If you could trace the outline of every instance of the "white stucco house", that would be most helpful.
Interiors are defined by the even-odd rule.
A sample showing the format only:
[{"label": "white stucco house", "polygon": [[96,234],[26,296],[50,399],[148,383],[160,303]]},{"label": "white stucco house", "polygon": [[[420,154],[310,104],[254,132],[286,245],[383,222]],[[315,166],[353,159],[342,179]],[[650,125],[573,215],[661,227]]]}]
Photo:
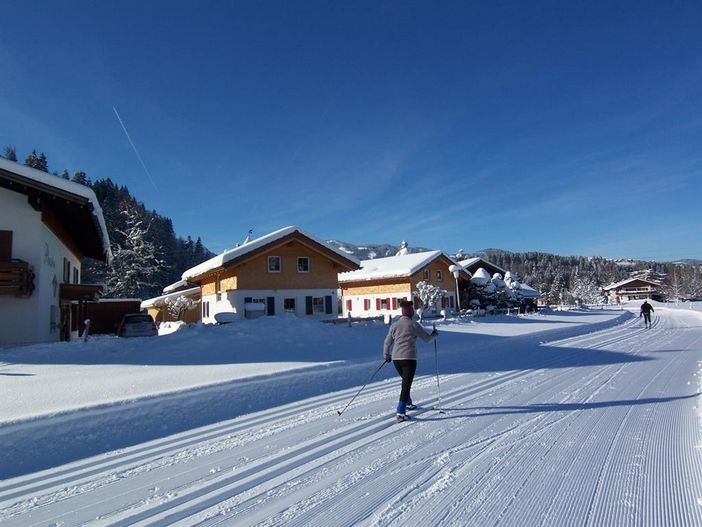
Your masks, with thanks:
[{"label": "white stucco house", "polygon": [[82,329],[85,300],[95,300],[100,293],[101,287],[81,284],[81,266],[84,256],[107,262],[111,259],[109,239],[102,212],[94,192],[86,186],[4,159],[0,158],[0,345],[68,340]]}]

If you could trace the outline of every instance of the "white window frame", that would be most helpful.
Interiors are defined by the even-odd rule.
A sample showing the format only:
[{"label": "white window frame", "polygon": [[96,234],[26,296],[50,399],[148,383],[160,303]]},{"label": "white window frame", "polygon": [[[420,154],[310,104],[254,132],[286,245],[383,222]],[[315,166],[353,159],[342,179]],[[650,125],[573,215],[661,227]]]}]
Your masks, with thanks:
[{"label": "white window frame", "polygon": [[321,314],[326,314],[325,297],[313,297],[312,303],[313,309],[312,311],[314,315]]},{"label": "white window frame", "polygon": [[[278,273],[282,272],[282,257],[280,256],[268,256],[268,272],[271,273]],[[278,263],[277,269],[273,269],[271,263],[277,261]]]},{"label": "white window frame", "polygon": [[[307,273],[311,272],[311,261],[309,257],[305,256],[301,256],[297,258],[297,269],[298,273]],[[301,262],[306,262],[306,269],[301,269]]]}]

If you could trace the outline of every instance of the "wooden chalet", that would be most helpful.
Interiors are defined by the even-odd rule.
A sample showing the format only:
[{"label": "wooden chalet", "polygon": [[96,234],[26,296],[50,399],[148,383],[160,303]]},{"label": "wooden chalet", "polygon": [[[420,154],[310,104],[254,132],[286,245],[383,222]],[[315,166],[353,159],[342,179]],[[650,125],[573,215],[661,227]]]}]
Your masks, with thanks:
[{"label": "wooden chalet", "polygon": [[644,278],[634,277],[617,283],[612,284],[604,288],[605,293],[608,297],[609,303],[621,303],[629,301],[642,300],[646,300],[657,299],[655,297],[661,284]]},{"label": "wooden chalet", "polygon": [[[402,300],[413,300],[416,309],[420,307],[420,302],[415,294],[418,282],[425,281],[447,291],[439,305],[431,307],[428,314],[434,314],[442,309],[457,309],[456,294],[456,281],[450,267],[457,263],[442,251],[425,251],[427,252],[399,254],[395,256],[362,261],[360,270],[340,274],[339,279],[343,304],[343,315],[355,317],[372,317],[382,315],[398,315],[402,312],[398,302]],[[459,282],[469,280],[470,274],[459,266]]]},{"label": "wooden chalet", "polygon": [[188,282],[199,286],[201,294],[201,317],[203,322],[215,322],[233,315],[237,318],[252,318],[284,314],[319,317],[338,316],[338,273],[360,268],[357,260],[293,225],[244,243],[184,272],[182,278]]}]

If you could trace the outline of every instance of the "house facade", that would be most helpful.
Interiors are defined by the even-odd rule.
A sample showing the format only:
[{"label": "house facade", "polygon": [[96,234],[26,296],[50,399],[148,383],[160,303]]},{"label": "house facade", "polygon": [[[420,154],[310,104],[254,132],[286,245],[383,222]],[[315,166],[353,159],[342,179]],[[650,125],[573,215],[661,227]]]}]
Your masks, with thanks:
[{"label": "house facade", "polygon": [[[447,291],[440,302],[430,308],[428,314],[436,314],[442,309],[453,310],[457,309],[456,294],[456,280],[450,268],[457,263],[442,251],[428,251],[419,253],[399,254],[395,256],[361,261],[361,269],[340,274],[339,281],[341,289],[343,312],[344,317],[371,317],[389,315],[394,316],[401,315],[400,300],[412,300],[416,308],[422,306],[416,293],[419,282],[423,281]],[[470,274],[462,268],[459,268],[459,281],[469,280]]]},{"label": "house facade", "polygon": [[0,158],[0,344],[12,344],[68,340],[80,333],[86,315],[85,302],[97,299],[101,293],[101,286],[81,284],[81,262],[85,256],[107,262],[111,257],[108,236],[101,209],[91,188]]},{"label": "house facade", "polygon": [[604,288],[605,293],[607,296],[609,303],[621,303],[629,301],[642,300],[650,300],[655,298],[657,292],[660,287],[660,283],[642,278],[638,278],[634,277],[608,286]]},{"label": "house facade", "polygon": [[284,314],[319,317],[337,316],[338,310],[338,276],[340,272],[358,269],[360,265],[358,261],[297,227],[290,226],[242,244],[184,272],[181,278],[200,287],[201,295],[201,317],[203,322],[216,322],[220,314],[234,315],[240,319]]}]

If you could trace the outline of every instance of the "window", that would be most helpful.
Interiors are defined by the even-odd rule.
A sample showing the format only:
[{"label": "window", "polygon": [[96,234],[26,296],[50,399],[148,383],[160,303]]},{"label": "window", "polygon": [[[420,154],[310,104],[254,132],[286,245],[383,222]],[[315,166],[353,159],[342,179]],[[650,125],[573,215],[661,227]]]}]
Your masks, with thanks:
[{"label": "window", "polygon": [[313,310],[313,314],[324,314],[325,312],[325,301],[324,297],[314,297],[312,303]]},{"label": "window", "polygon": [[73,282],[74,284],[78,284],[80,282],[79,271],[77,268],[74,268],[73,271]]},{"label": "window", "polygon": [[380,309],[389,309],[389,299],[382,298],[384,299],[380,299]]},{"label": "window", "polygon": [[217,292],[215,296],[216,296],[216,300],[217,302],[221,301],[221,293],[219,292]]},{"label": "window", "polygon": [[436,277],[437,281],[442,281],[443,279],[443,274],[441,270],[437,270],[436,273]]},{"label": "window", "polygon": [[63,283],[70,283],[70,278],[71,264],[69,260],[65,258],[63,260]]},{"label": "window", "polygon": [[268,272],[277,273],[282,271],[282,260],[280,256],[268,256]]},{"label": "window", "polygon": [[208,318],[209,316],[209,301],[205,302],[202,302],[202,317],[204,318]]},{"label": "window", "polygon": [[297,262],[297,266],[298,272],[305,273],[311,272],[310,271],[310,259],[307,257],[298,257]]},{"label": "window", "polygon": [[429,272],[428,270],[424,270],[423,273],[423,278],[424,280],[428,280],[429,278]]},{"label": "window", "polygon": [[369,311],[370,309],[371,303],[370,299],[364,299],[364,309],[365,311]]},{"label": "window", "polygon": [[284,312],[289,313],[295,314],[296,312],[296,299],[294,298],[285,298],[283,302]]}]

